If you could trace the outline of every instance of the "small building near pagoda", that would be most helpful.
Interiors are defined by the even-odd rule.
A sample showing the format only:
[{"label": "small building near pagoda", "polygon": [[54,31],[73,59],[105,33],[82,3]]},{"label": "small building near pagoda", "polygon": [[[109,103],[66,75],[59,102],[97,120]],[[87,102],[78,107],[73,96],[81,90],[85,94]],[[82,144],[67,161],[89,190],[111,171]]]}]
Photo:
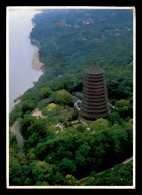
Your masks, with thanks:
[{"label": "small building near pagoda", "polygon": [[83,95],[80,114],[84,117],[90,119],[94,119],[107,117],[109,115],[110,111],[108,101],[107,90],[105,77],[104,70],[99,66],[95,63],[93,65],[88,68],[85,72],[85,77],[83,85]]}]

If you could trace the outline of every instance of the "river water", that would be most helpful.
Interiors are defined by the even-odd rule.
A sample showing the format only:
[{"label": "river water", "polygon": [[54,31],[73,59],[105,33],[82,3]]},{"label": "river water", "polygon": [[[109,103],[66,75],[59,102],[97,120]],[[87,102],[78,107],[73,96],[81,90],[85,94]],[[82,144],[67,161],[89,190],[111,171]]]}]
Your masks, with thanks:
[{"label": "river water", "polygon": [[15,105],[14,100],[16,98],[20,95],[22,95],[25,91],[33,86],[33,82],[38,80],[38,78],[42,75],[42,71],[40,70],[36,70],[32,69],[32,60],[37,47],[32,45],[29,38],[29,35],[33,27],[32,20],[31,20],[35,14],[39,13],[41,12],[37,10],[27,9],[20,9],[12,10],[14,9],[9,9],[7,14],[8,18],[8,43],[9,63],[8,62],[9,72],[9,113]]}]

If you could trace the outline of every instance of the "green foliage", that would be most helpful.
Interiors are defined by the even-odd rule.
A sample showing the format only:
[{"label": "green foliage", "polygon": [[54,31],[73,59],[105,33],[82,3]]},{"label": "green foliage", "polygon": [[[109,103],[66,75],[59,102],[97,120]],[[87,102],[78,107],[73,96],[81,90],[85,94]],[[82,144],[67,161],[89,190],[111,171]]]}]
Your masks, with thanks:
[{"label": "green foliage", "polygon": [[33,88],[28,89],[20,98],[21,103],[24,104],[22,103],[29,101],[34,103],[32,104],[37,104],[37,103],[39,100],[38,91],[36,87],[31,87]]},{"label": "green foliage", "polygon": [[20,132],[26,139],[28,137],[27,130],[27,128],[31,126],[35,119],[36,118],[26,115],[20,122]]},{"label": "green foliage", "polygon": [[33,161],[30,165],[31,174],[33,181],[36,184],[34,185],[38,185],[44,182],[45,185],[45,181],[48,186],[48,182],[50,185],[50,181],[52,177],[53,171],[53,166],[52,166],[49,164],[43,161]]},{"label": "green foliage", "polygon": [[61,117],[63,118],[59,118],[59,122],[62,123],[63,123],[67,120],[66,119],[65,117]]},{"label": "green foliage", "polygon": [[101,118],[99,119],[98,119],[91,124],[91,130],[100,131],[104,130],[108,128],[108,121],[105,119]]},{"label": "green foliage", "polygon": [[61,114],[61,112],[62,108],[60,106],[53,103],[49,104],[46,108],[45,106],[42,110],[42,114],[45,116],[52,116],[50,117],[55,116],[56,116],[60,114]]},{"label": "green foliage", "polygon": [[66,175],[66,173],[71,174],[73,174],[76,170],[76,166],[74,162],[73,161],[66,158],[64,158],[59,164],[58,166],[60,170],[63,175]]},{"label": "green foliage", "polygon": [[38,93],[39,97],[42,99],[46,98],[50,96],[52,91],[51,90],[49,87],[44,87],[40,88],[40,89]]},{"label": "green foliage", "polygon": [[87,129],[82,125],[80,125],[76,127],[77,131],[82,132],[83,132]]},{"label": "green foliage", "polygon": [[72,97],[70,93],[63,89],[64,90],[61,90],[57,91],[54,98],[56,103],[58,103],[62,105],[69,105],[72,101]]},{"label": "green foliage", "polygon": [[14,157],[10,157],[9,164],[9,171],[10,181],[10,185],[22,185],[24,181],[22,177],[21,178],[22,174],[22,169],[20,165],[18,160]]},{"label": "green foliage", "polygon": [[39,106],[37,107],[41,110],[47,106],[43,101],[39,101],[37,106]]},{"label": "green foliage", "polygon": [[71,186],[78,186],[79,184],[79,183],[75,177],[71,175],[67,174],[69,175],[66,175],[64,183],[64,185]]},{"label": "green foliage", "polygon": [[64,89],[70,92],[75,91],[73,90],[78,90],[82,89],[82,81],[83,77],[82,74],[76,73],[77,74],[65,73],[65,74],[58,78],[55,78],[50,85],[53,91],[54,89],[54,91]]},{"label": "green foliage", "polygon": [[108,119],[111,125],[113,125],[115,123],[122,124],[123,120],[120,116],[121,115],[117,112],[114,112],[110,113],[110,114]]},{"label": "green foliage", "polygon": [[96,177],[89,177],[86,183],[86,186],[132,186],[133,184],[133,165],[131,161],[130,163],[126,164],[122,164],[115,166],[112,168],[106,171],[105,171],[99,175],[96,175]]},{"label": "green foliage", "polygon": [[[44,68],[49,72],[51,66],[55,68],[51,70],[55,76],[62,74],[64,71],[72,70],[77,72],[80,68],[79,63],[84,61],[88,62],[92,61],[92,54],[96,53],[95,54],[96,59],[111,64],[111,65],[115,63],[119,65],[124,61],[128,63],[132,61],[132,16],[132,12],[127,10],[87,10],[69,10],[66,13],[66,10],[61,10],[61,12],[56,10],[48,11],[48,10],[41,14],[35,16],[33,20],[36,24],[35,28],[31,31],[31,37],[39,41],[40,45],[42,46],[40,52],[41,59],[44,61],[44,64],[48,64],[48,66]],[[90,14],[89,17],[93,19],[95,23],[87,25],[83,21],[87,22],[88,17],[86,14]],[[64,19],[65,23],[71,25],[70,27],[60,25]],[[75,24],[79,25],[79,29],[74,28]],[[70,41],[69,37],[73,37]],[[112,56],[109,59],[108,56]],[[75,67],[77,63],[78,67]],[[79,57],[82,56],[82,59]],[[131,30],[127,30],[130,28]]]},{"label": "green foliage", "polygon": [[34,148],[30,148],[27,152],[26,156],[29,162],[30,161],[36,160],[35,149]]},{"label": "green foliage", "polygon": [[123,117],[122,118],[126,119],[125,118],[132,115],[132,112],[131,114],[132,111],[131,112],[130,101],[129,100],[121,99],[122,100],[117,100],[115,103],[115,107],[117,108],[119,113],[121,114],[119,115]]},{"label": "green foliage", "polygon": [[128,136],[127,141],[127,146],[126,144],[127,150],[128,155],[129,153],[129,152],[133,150],[133,145],[132,147],[133,139],[133,126],[131,122],[124,122],[123,125],[123,127],[127,133]]},{"label": "green foliage", "polygon": [[111,128],[111,130],[109,130],[108,134],[110,139],[111,136],[111,140],[110,144],[114,151],[113,154],[114,152],[114,159],[118,159],[118,160],[122,159],[123,155],[126,157],[128,155],[127,152],[129,151],[133,151],[129,149],[130,150],[126,150],[129,148],[127,148],[128,140],[128,135],[126,131],[123,127],[118,124],[114,124]]},{"label": "green foliage", "polygon": [[72,120],[76,120],[78,118],[79,114],[78,110],[75,108],[74,109],[71,116],[72,116]]},{"label": "green foliage", "polygon": [[95,178],[95,177],[90,176],[87,180],[85,184],[85,186],[94,186]]},{"label": "green foliage", "polygon": [[19,147],[17,143],[16,136],[13,132],[9,131],[9,146],[14,149],[18,151],[19,151],[20,148]]},{"label": "green foliage", "polygon": [[20,115],[21,108],[20,104],[19,104],[15,105],[15,106],[12,110],[9,115],[9,126],[11,127],[16,120]]},{"label": "green foliage", "polygon": [[36,108],[36,104],[31,100],[25,100],[22,102],[21,113],[22,118],[27,111],[29,113]]},{"label": "green foliage", "polygon": [[115,104],[115,106],[119,109],[125,110],[125,107],[129,107],[130,104],[128,100],[122,99],[121,100],[117,100]]},{"label": "green foliage", "polygon": [[[15,152],[11,150],[12,159],[15,158],[18,160],[14,163],[19,163],[18,170],[16,177],[12,171],[11,174],[11,178],[19,178],[20,173],[22,175],[21,179],[17,185],[23,182],[26,185],[30,184],[35,185],[78,185],[75,180],[71,177],[67,178],[64,176],[71,175],[80,178],[86,176],[90,172],[95,170],[98,172],[111,166],[125,159],[128,154],[128,156],[132,155],[132,123],[128,122],[124,122],[122,126],[114,124],[111,128],[99,131],[99,130],[92,136],[92,131],[78,131],[75,129],[70,127],[66,128],[56,136],[56,128],[52,129],[47,123],[46,119],[41,121],[40,117],[31,123],[29,118],[27,128],[29,131],[30,135],[27,136],[27,141],[26,156],[18,155],[15,156]],[[87,185],[94,185],[95,174],[92,173],[91,177]],[[28,160],[29,164],[29,167],[23,167]],[[45,137],[44,127],[47,125],[46,131],[46,135]],[[36,143],[36,138],[41,137]],[[15,182],[12,180],[13,184]],[[35,134],[38,133],[38,136]],[[46,137],[47,139],[43,139]]]}]

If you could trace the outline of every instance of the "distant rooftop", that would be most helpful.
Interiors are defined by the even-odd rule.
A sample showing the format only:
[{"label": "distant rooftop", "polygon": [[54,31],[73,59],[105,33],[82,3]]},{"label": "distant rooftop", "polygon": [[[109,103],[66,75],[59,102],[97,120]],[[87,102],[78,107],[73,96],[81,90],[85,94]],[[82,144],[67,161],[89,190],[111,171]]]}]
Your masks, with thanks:
[{"label": "distant rooftop", "polygon": [[90,74],[100,74],[104,73],[104,71],[101,67],[96,64],[96,62],[94,62],[94,64],[89,67],[85,72],[85,73]]}]

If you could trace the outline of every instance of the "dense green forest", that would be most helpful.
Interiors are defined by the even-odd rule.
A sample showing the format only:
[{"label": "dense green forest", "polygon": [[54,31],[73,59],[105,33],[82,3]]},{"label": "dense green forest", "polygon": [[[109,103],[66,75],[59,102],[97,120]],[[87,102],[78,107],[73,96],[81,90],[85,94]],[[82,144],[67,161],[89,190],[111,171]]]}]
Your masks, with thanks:
[{"label": "dense green forest", "polygon": [[[79,9],[75,10],[69,9],[56,9],[45,9],[39,14],[35,15],[32,21],[35,25],[30,34],[32,44],[36,44],[39,48],[40,60],[45,64],[42,68],[43,74],[32,88],[28,89],[20,98],[20,103],[16,105],[9,115],[9,124],[11,128],[16,119],[20,117],[20,132],[23,138],[23,150],[20,149],[17,143],[15,135],[10,131],[9,137],[10,141],[10,174],[10,185],[44,186],[57,185],[71,185],[69,186],[79,185],[79,180],[84,177],[90,176],[85,185],[132,185],[132,163],[116,166],[113,171],[110,170],[106,172],[104,170],[112,167],[133,155],[133,15],[132,10],[115,10]],[[77,109],[73,107],[73,95],[81,99],[77,92],[82,92],[84,72],[94,61],[104,69],[107,83],[108,97],[111,104],[111,113],[108,118],[92,121],[86,120],[84,125]],[[33,111],[38,108],[41,113],[39,117],[33,116]],[[102,177],[96,173],[104,171]],[[117,181],[123,179],[123,181]]]}]

